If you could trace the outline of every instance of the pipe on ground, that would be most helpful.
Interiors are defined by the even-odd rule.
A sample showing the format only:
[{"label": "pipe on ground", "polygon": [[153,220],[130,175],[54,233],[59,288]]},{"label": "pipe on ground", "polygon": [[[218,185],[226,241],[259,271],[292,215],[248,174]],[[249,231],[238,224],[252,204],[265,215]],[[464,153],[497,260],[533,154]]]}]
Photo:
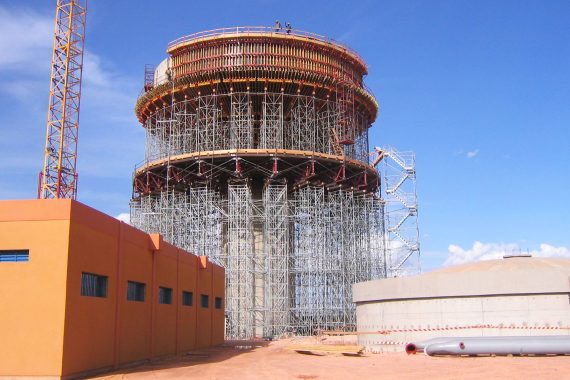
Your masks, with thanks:
[{"label": "pipe on ground", "polygon": [[[425,347],[429,345],[430,344],[439,343],[448,341],[454,338],[446,337],[441,337],[439,338],[435,338],[419,342],[408,343],[405,348],[406,353],[409,354],[415,354],[419,352],[424,352]],[[462,338],[456,338],[459,339],[464,339]]]},{"label": "pipe on ground", "polygon": [[[488,340],[501,340],[505,338],[509,338],[511,337],[497,336],[480,337],[476,337],[470,336],[472,337],[440,337],[434,338],[427,340],[418,342],[408,343],[405,348],[406,354],[415,354],[419,352],[424,352],[425,348],[426,347],[431,344],[447,342],[453,340],[459,340],[463,341],[473,339],[479,339],[484,338]],[[518,337],[512,337],[515,338],[520,338]]]},{"label": "pipe on ground", "polygon": [[[419,343],[426,355],[433,356],[451,355],[455,356],[460,355],[564,355],[570,355],[570,336],[505,336],[503,337],[463,337],[437,338],[427,341]],[[416,344],[416,352],[418,345]]]}]

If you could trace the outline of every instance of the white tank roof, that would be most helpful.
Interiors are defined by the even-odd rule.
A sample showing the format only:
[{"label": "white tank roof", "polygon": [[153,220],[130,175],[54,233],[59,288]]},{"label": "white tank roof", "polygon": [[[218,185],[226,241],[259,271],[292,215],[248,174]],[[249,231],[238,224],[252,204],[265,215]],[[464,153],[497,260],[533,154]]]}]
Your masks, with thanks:
[{"label": "white tank roof", "polygon": [[165,58],[156,68],[154,74],[154,85],[155,87],[163,83],[167,82],[167,78],[166,71],[170,65],[170,58]]},{"label": "white tank roof", "polygon": [[485,296],[504,295],[570,293],[570,259],[519,257],[512,257],[503,259],[483,261],[444,268],[416,276],[376,280],[358,283],[353,286],[353,302],[363,302],[431,298]]},{"label": "white tank roof", "polygon": [[511,256],[511,257],[495,260],[487,260],[441,268],[424,274],[427,275],[438,275],[448,273],[480,272],[497,271],[508,271],[535,270],[539,269],[544,270],[560,270],[570,270],[570,259],[550,258],[539,258],[527,256]]}]

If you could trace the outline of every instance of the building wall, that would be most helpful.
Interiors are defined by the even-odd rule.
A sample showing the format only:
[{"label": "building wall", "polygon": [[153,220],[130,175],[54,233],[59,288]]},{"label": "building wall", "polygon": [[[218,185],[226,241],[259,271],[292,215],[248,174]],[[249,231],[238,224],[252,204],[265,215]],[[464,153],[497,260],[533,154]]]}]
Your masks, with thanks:
[{"label": "building wall", "polygon": [[[112,368],[114,361],[115,321],[117,314],[116,305],[119,301],[117,287],[122,284],[118,276],[117,253],[119,242],[118,236],[119,221],[110,219],[105,215],[91,210],[77,209],[73,203],[71,221],[67,278],[66,320],[65,325],[63,375],[71,374],[94,368]],[[108,276],[107,298],[80,296],[82,272]]]},{"label": "building wall", "polygon": [[221,300],[221,305],[218,309],[214,303],[212,306],[212,310],[213,314],[212,319],[212,323],[211,344],[214,345],[222,344],[224,341],[225,315],[225,275],[224,268],[217,266],[212,266],[213,271],[212,284],[212,293],[214,297],[219,297]]},{"label": "building wall", "polygon": [[[224,314],[223,309],[214,311],[214,296],[224,297],[224,270],[203,258],[195,256],[164,242],[159,235],[149,235],[102,213],[76,202],[60,200],[0,202],[0,249],[30,249],[30,261],[21,263],[0,263],[0,304],[11,312],[0,312],[0,334],[3,342],[0,347],[0,375],[53,376],[67,376],[109,369],[154,358],[178,354],[193,349],[223,342]],[[81,273],[91,273],[107,277],[106,297],[81,296]],[[128,280],[145,284],[145,301],[127,301]],[[159,286],[172,289],[172,303],[158,304]],[[194,292],[193,306],[182,306],[182,290]],[[198,292],[210,296],[211,306],[200,311]],[[7,208],[22,209],[29,208],[29,214],[1,212]],[[46,208],[48,217],[53,214],[53,220],[42,220]],[[51,208],[58,209],[59,213],[50,213]]]},{"label": "building wall", "polygon": [[[127,301],[126,297],[120,297],[120,303],[118,321],[118,342],[116,346],[115,363],[122,364],[144,360],[149,356],[151,345],[150,333],[151,325],[151,315],[152,311],[151,302],[139,302]],[[153,256],[152,251],[148,250],[148,237],[142,235],[135,229],[122,224],[121,235],[124,239],[121,245],[121,284],[119,293],[124,295],[127,291],[127,281],[131,281],[148,284],[152,284]],[[147,285],[145,293],[145,300],[150,300],[152,289]]]},{"label": "building wall", "polygon": [[[210,292],[213,281],[213,270],[212,266],[206,266],[200,263],[200,268],[198,272],[197,292],[196,297],[198,328],[196,336],[196,344],[198,348],[205,347],[211,345],[213,306],[213,296]],[[208,303],[207,307],[202,306],[201,302],[201,298],[204,294],[208,296]]]},{"label": "building wall", "polygon": [[68,249],[70,201],[64,201],[57,203],[48,201],[43,204],[42,215],[38,215],[36,208],[37,203],[32,201],[0,202],[0,250],[17,249],[29,249],[29,262],[0,262],[0,375],[16,375],[47,376],[60,374],[62,364],[64,320],[65,315],[66,259]]},{"label": "building wall", "polygon": [[199,267],[199,260],[193,259],[191,261],[189,257],[181,255],[181,265],[179,265],[179,275],[178,279],[179,283],[179,297],[184,290],[192,293],[193,297],[192,306],[180,305],[178,312],[178,325],[179,333],[178,348],[179,352],[189,351],[197,348],[196,338],[197,332],[200,328],[197,324],[197,309],[199,305],[197,303],[197,290]]}]

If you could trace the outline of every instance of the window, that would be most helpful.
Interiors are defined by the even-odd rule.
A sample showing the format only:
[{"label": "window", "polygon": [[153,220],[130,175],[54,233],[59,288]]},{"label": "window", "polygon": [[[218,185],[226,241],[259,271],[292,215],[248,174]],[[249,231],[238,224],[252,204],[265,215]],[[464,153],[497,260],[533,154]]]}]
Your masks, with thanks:
[{"label": "window", "polygon": [[201,307],[204,308],[208,308],[209,306],[209,295],[206,295],[202,294],[200,299]]},{"label": "window", "polygon": [[0,250],[0,262],[25,262],[29,261],[29,250]]},{"label": "window", "polygon": [[221,309],[222,307],[222,298],[220,297],[215,297],[215,308],[217,309]]},{"label": "window", "polygon": [[171,304],[172,302],[172,289],[170,288],[163,287],[159,287],[159,304]]},{"label": "window", "polygon": [[192,306],[193,304],[193,293],[191,292],[186,291],[182,291],[182,304],[185,306]]},{"label": "window", "polygon": [[132,281],[128,281],[127,296],[127,300],[131,301],[135,301],[144,302],[145,298],[145,291],[146,285],[143,283],[136,282]]},{"label": "window", "polygon": [[108,277],[90,273],[83,272],[81,279],[81,296],[100,297],[107,297],[107,289]]}]

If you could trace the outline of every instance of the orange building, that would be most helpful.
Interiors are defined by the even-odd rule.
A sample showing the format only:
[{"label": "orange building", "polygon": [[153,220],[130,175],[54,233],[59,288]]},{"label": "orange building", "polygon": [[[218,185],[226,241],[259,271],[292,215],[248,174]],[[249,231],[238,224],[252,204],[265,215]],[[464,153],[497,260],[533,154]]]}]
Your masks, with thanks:
[{"label": "orange building", "polygon": [[163,241],[160,235],[147,234],[78,202],[66,199],[47,200],[0,201],[0,376],[36,376],[61,378],[107,370],[159,357],[175,355],[198,348],[222,343],[224,338],[224,269],[202,257],[195,256]]}]

